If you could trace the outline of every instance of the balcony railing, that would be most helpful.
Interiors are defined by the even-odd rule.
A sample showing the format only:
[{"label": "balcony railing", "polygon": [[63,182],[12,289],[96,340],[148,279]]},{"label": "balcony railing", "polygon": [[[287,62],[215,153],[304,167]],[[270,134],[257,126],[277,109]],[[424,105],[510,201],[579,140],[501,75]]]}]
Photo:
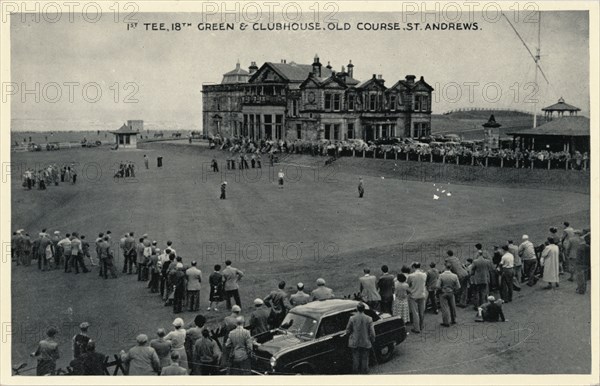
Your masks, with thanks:
[{"label": "balcony railing", "polygon": [[242,104],[249,105],[280,105],[284,106],[288,103],[284,96],[275,96],[269,95],[271,96],[261,95],[246,95],[242,97]]}]

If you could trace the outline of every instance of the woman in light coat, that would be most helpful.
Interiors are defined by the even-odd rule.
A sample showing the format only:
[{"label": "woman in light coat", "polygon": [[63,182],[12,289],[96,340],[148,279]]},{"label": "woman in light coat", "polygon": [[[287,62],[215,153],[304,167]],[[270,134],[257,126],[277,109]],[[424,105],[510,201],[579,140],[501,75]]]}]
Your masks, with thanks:
[{"label": "woman in light coat", "polygon": [[548,284],[544,289],[549,289],[553,287],[553,282],[557,288],[559,285],[559,255],[560,253],[558,245],[556,245],[553,238],[549,237],[548,240],[548,244],[542,252],[543,278]]}]

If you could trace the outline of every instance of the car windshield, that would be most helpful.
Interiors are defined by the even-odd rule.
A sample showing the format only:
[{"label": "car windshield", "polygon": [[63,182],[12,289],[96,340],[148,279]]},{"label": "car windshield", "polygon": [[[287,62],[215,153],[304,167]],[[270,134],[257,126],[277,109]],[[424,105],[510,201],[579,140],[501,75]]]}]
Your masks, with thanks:
[{"label": "car windshield", "polygon": [[308,340],[314,338],[316,332],[318,321],[309,317],[291,312],[286,315],[286,316],[280,327],[281,329],[285,330],[289,333],[293,334],[302,339]]}]

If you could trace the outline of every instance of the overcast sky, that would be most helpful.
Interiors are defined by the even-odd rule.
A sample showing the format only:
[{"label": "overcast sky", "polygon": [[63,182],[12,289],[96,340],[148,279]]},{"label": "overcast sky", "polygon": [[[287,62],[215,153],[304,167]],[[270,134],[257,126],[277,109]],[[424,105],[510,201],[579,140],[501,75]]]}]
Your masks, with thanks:
[{"label": "overcast sky", "polygon": [[[222,31],[200,31],[195,27],[201,20],[201,13],[166,14],[138,14],[139,22],[191,22],[192,26],[180,32],[127,31],[125,25],[105,16],[98,23],[88,23],[78,18],[71,24],[66,17],[55,23],[14,20],[11,28],[12,82],[33,89],[36,82],[40,82],[40,93],[55,99],[55,90],[48,82],[61,84],[62,95],[55,104],[42,100],[37,104],[31,94],[23,104],[20,93],[13,97],[12,113],[13,129],[95,129],[106,125],[107,129],[128,119],[144,119],[147,123],[165,128],[201,128],[201,84],[220,82],[223,73],[233,69],[237,59],[245,69],[255,60],[259,66],[264,62],[285,60],[310,64],[316,52],[325,66],[329,60],[336,71],[351,60],[355,67],[355,78],[362,80],[381,73],[389,87],[409,73],[422,77],[436,89],[433,107],[434,113],[442,113],[452,109],[474,107],[511,108],[532,111],[534,106],[524,100],[531,91],[525,84],[534,80],[534,64],[527,51],[505,20],[492,23],[476,16],[480,31],[355,31],[356,22],[402,21],[400,13],[338,13],[338,21],[352,24],[352,31],[284,32]],[[541,27],[541,65],[552,86],[547,86],[540,76],[539,108],[555,103],[561,95],[569,103],[579,107],[589,116],[589,29],[587,12],[543,12]],[[514,25],[533,51],[537,43],[537,23],[525,23],[521,20]],[[97,103],[87,102],[82,96],[82,86],[93,82],[99,84],[103,94]],[[488,100],[496,97],[496,82],[503,95],[495,104],[483,98],[484,87],[488,82]],[[77,82],[73,103],[68,98],[69,88],[64,82]],[[464,83],[477,82],[473,87],[474,101],[469,100],[469,87]],[[123,103],[131,92],[137,103]],[[88,96],[93,99],[96,90],[88,87]],[[137,84],[137,89],[124,87],[129,82]],[[459,84],[461,95],[455,94]]]}]

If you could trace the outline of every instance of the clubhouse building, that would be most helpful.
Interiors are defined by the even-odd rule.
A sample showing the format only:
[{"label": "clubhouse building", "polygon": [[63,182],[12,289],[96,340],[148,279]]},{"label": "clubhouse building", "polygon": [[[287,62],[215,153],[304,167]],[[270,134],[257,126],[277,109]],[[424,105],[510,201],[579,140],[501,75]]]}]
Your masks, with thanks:
[{"label": "clubhouse building", "polygon": [[220,84],[202,85],[203,105],[203,129],[205,134],[227,137],[242,136],[254,139],[291,140],[333,140],[361,139],[368,141],[381,138],[400,137],[419,137],[429,135],[431,131],[431,96],[433,89],[421,76],[418,81],[414,75],[408,75],[387,88],[381,75],[374,74],[370,79],[362,82],[354,78],[354,66],[351,61],[337,73],[330,64],[323,66],[316,55],[312,64],[300,64],[283,60],[279,63],[266,62],[259,69],[254,61],[246,72],[238,62],[235,69],[224,74]]}]

